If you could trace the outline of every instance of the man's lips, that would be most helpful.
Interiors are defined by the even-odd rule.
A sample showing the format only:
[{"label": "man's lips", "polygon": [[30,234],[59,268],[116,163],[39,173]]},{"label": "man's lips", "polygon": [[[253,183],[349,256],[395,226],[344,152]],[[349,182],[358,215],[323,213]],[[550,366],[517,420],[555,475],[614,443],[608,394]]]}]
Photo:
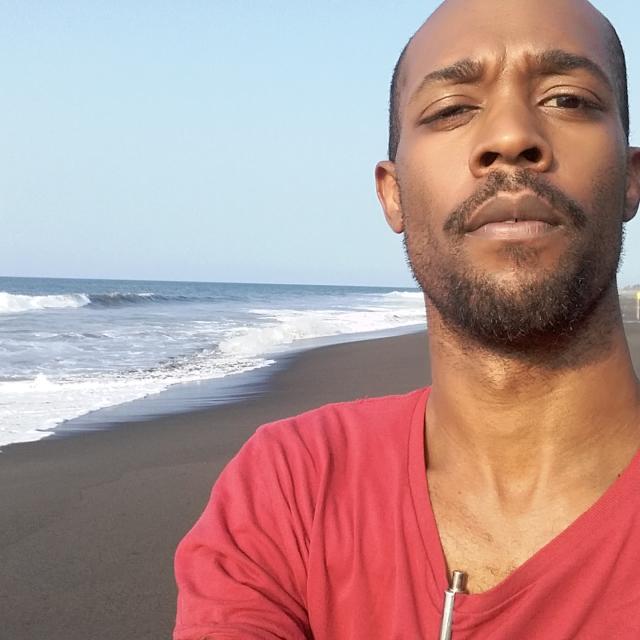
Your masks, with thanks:
[{"label": "man's lips", "polygon": [[543,200],[537,196],[530,193],[511,196],[504,194],[491,199],[476,209],[466,222],[464,226],[465,233],[469,235],[500,239],[528,239],[545,234],[564,224],[565,220],[559,213]]}]

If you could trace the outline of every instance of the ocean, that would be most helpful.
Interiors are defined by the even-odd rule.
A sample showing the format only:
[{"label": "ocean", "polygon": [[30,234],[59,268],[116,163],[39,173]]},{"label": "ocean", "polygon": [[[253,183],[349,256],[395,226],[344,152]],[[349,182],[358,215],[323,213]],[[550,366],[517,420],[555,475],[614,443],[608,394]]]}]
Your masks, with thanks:
[{"label": "ocean", "polygon": [[275,363],[279,355],[316,344],[342,341],[425,326],[422,295],[418,290],[366,287],[62,279],[0,277],[0,445],[42,439],[66,421],[109,407],[114,407],[185,385],[214,380],[234,380],[234,374],[261,370]]}]

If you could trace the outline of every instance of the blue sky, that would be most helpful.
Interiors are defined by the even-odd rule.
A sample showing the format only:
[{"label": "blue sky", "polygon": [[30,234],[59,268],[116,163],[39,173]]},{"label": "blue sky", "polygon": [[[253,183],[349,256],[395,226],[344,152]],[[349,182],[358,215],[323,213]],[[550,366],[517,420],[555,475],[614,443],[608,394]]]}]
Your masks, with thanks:
[{"label": "blue sky", "polygon": [[[387,229],[374,194],[373,167],[386,151],[387,91],[393,64],[406,39],[438,3],[397,0],[303,1],[92,1],[0,0],[0,221],[0,275],[68,277],[356,284],[400,286],[412,284],[399,237]],[[640,42],[636,35],[639,13],[633,1],[594,2],[617,26],[627,53],[631,94],[632,143],[639,144]],[[640,218],[629,225],[621,285],[640,282]]]}]

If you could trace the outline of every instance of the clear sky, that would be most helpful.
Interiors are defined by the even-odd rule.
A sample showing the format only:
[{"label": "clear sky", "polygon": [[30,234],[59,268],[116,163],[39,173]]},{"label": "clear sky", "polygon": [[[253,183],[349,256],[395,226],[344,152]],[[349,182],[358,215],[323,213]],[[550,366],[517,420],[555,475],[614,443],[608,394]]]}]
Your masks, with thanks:
[{"label": "clear sky", "polygon": [[[272,0],[249,1],[87,0],[0,0],[0,275],[70,277],[353,284],[401,286],[412,284],[399,237],[387,229],[374,194],[373,166],[385,156],[388,88],[392,67],[405,41],[438,3],[401,0]],[[635,121],[640,97],[640,40],[637,35],[640,13],[636,0],[595,1],[618,29],[627,53],[631,94],[632,143],[640,144],[640,123]],[[620,285],[640,282],[640,217],[629,225]]]}]

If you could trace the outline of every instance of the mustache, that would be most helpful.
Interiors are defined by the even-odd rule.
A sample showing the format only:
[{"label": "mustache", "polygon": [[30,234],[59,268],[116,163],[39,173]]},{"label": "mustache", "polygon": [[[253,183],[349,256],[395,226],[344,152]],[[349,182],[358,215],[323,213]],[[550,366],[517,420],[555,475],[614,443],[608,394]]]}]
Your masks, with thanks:
[{"label": "mustache", "polygon": [[483,185],[478,188],[475,193],[465,200],[446,217],[443,229],[447,232],[463,235],[470,217],[480,206],[500,193],[515,193],[528,189],[545,201],[554,209],[565,216],[573,226],[579,229],[584,228],[587,223],[587,216],[579,204],[556,187],[552,185],[540,175],[525,169],[518,169],[510,173],[500,170],[495,170],[489,175]]}]

